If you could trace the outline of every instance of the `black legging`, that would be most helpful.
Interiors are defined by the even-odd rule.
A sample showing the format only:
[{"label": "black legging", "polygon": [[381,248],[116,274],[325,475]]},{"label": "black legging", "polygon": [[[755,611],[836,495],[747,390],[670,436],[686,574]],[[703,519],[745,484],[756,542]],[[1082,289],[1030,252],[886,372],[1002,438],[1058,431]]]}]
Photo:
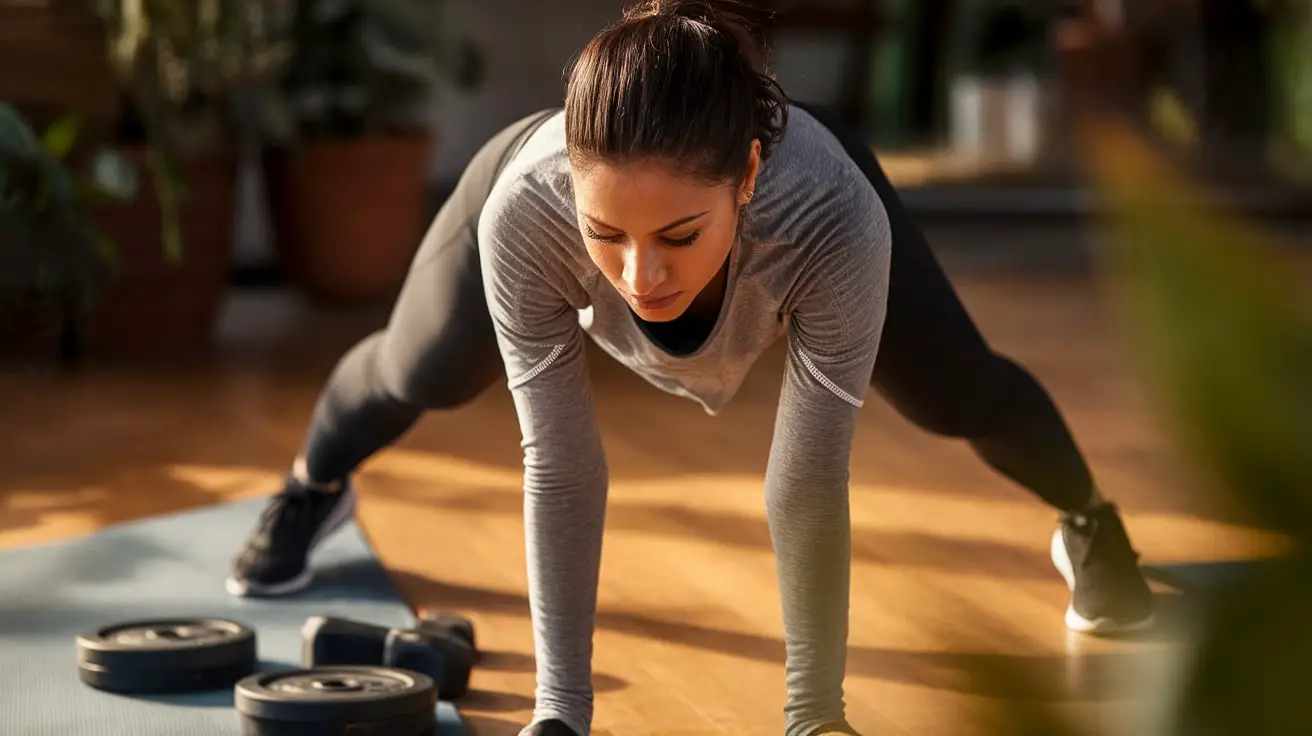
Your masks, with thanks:
[{"label": "black legging", "polygon": [[[504,375],[482,287],[476,237],[477,218],[500,170],[548,111],[524,118],[502,131],[479,151],[431,225],[419,249],[386,328],[364,339],[339,362],[318,403],[302,450],[309,478],[325,483],[345,478],[370,456],[397,440],[427,410],[452,409],[472,400]],[[827,110],[806,106],[840,141],[880,195],[889,216],[892,233],[891,285],[886,320],[871,384],[902,414],[931,433],[966,439],[988,464],[1060,510],[1084,508],[1093,493],[1090,472],[1046,390],[1024,368],[992,351],[973,324],[927,244],[867,145]]]},{"label": "black legging", "polygon": [[886,319],[872,379],[873,386],[905,417],[931,433],[967,439],[975,451],[993,468],[1027,488],[1059,510],[1080,510],[1088,503],[1093,489],[1092,476],[1062,417],[1046,390],[1028,370],[990,349],[960,301],[919,228],[914,223],[869,146],[826,109],[803,106],[838,137],[845,150],[870,181],[887,209],[892,235],[890,286]]}]

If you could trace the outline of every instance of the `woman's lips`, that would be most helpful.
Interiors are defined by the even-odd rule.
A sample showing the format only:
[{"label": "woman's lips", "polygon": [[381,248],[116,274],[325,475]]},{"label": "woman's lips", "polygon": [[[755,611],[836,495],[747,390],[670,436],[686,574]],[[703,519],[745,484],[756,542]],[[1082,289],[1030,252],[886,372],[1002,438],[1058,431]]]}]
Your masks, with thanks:
[{"label": "woman's lips", "polygon": [[652,298],[646,298],[633,296],[632,299],[640,308],[650,311],[655,311],[669,307],[675,303],[682,292],[675,292],[668,295]]}]

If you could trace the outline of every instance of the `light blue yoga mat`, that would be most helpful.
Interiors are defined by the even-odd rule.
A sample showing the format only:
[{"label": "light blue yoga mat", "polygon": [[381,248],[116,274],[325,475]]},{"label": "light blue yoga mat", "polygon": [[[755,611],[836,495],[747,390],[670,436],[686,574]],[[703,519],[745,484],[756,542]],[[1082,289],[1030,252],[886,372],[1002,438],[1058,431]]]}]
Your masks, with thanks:
[{"label": "light blue yoga mat", "polygon": [[[350,523],[315,553],[316,583],[298,596],[274,600],[235,599],[224,591],[224,581],[231,559],[263,508],[266,499],[254,499],[122,524],[90,536],[52,544],[0,551],[0,734],[7,736],[79,735],[114,736],[230,736],[241,733],[231,691],[171,696],[125,696],[96,691],[77,679],[76,635],[103,625],[125,620],[164,617],[219,617],[235,619],[255,628],[262,669],[296,667],[300,657],[300,628],[313,615],[337,615],[393,626],[409,626],[414,618],[358,528]],[[440,703],[438,736],[468,736],[455,707]]]},{"label": "light blue yoga mat", "polygon": [[1148,565],[1143,568],[1146,577],[1169,586],[1183,593],[1197,595],[1223,595],[1232,586],[1273,566],[1279,560],[1259,558],[1251,559]]}]

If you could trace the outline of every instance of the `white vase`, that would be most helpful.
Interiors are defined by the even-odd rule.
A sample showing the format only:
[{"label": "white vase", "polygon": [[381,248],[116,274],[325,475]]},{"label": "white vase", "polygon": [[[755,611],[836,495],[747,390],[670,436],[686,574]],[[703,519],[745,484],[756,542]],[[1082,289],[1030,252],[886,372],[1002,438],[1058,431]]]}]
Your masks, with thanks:
[{"label": "white vase", "polygon": [[1044,142],[1046,96],[1041,82],[1033,74],[1021,72],[1003,76],[985,76],[963,75],[953,80],[950,91],[950,140],[954,155],[982,162],[1018,166],[1033,165],[1041,155]]}]

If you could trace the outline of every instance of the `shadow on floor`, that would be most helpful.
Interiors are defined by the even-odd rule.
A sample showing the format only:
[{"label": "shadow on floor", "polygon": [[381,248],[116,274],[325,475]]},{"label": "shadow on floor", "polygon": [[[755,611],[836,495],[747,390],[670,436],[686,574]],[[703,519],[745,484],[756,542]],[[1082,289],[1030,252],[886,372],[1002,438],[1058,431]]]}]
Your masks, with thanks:
[{"label": "shadow on floor", "polygon": [[[1046,548],[1030,547],[983,539],[962,538],[911,531],[883,530],[854,526],[852,530],[852,557],[856,561],[905,567],[920,567],[978,573],[1010,579],[1050,580],[1056,574],[1048,560]],[[718,543],[724,546],[769,552],[773,549],[768,525],[765,517],[749,517],[726,511],[685,505],[612,499],[607,506],[607,528]],[[369,486],[368,494],[407,502],[456,510],[516,517],[522,515],[523,501],[521,495],[491,491],[432,493],[415,486],[388,483]]]},{"label": "shadow on floor", "polygon": [[[0,393],[6,396],[5,418],[0,422],[0,466],[6,469],[0,488],[0,532],[34,528],[60,516],[83,516],[96,525],[222,501],[228,492],[222,480],[203,488],[169,471],[179,466],[267,470],[271,492],[299,448],[319,390],[337,360],[342,339],[334,339],[331,352],[320,346],[297,353],[297,361],[277,353],[266,359],[242,357],[184,367],[92,366],[71,377],[0,374]],[[678,473],[720,473],[759,476],[765,471],[778,394],[780,358],[776,349],[753,371],[733,405],[719,418],[708,417],[692,402],[664,395],[602,355],[592,361],[598,389],[598,413],[608,441],[624,449],[613,470],[616,479],[677,478]],[[854,450],[854,480],[921,489],[928,494],[1018,493],[970,454],[964,443],[929,436],[909,425],[888,408],[872,401],[873,412]],[[428,414],[397,446],[519,472],[518,428],[504,387],[497,385],[476,402],[453,413]],[[1038,569],[1007,547],[953,551],[944,554],[978,554],[995,566]],[[1120,500],[1127,513],[1178,510],[1178,503],[1151,492]],[[917,540],[901,540],[903,549],[889,555],[906,558]],[[453,497],[449,503],[499,503]],[[1153,466],[1153,458],[1135,458],[1138,465]]]},{"label": "shadow on floor", "polygon": [[[853,645],[848,651],[848,675],[999,699],[1040,702],[1075,702],[1106,701],[1142,695],[1140,683],[1124,675],[1152,655],[1143,652],[1085,653],[1050,655],[1016,655],[970,652],[925,652]],[[597,628],[758,661],[784,663],[784,645],[782,639],[656,618],[634,612],[603,610],[597,614]],[[469,586],[453,585],[408,573],[392,573],[407,599],[446,609],[529,616],[529,601],[520,594]],[[1159,627],[1140,637],[1146,642],[1174,639],[1177,624],[1189,610],[1181,595],[1159,595]]]},{"label": "shadow on floor", "polygon": [[[227,307],[220,341],[213,354],[185,360],[127,362],[95,359],[74,374],[0,371],[0,394],[6,398],[0,429],[0,536],[80,519],[75,530],[227,500],[231,487],[251,494],[250,481],[195,483],[169,470],[181,466],[266,470],[272,479],[261,491],[271,492],[298,450],[318,394],[340,357],[359,339],[386,324],[388,305],[356,310],[312,308],[292,292],[236,293]],[[616,479],[677,479],[679,473],[723,473],[760,477],[766,468],[782,370],[782,343],[765,354],[721,417],[708,417],[695,403],[662,393],[591,347],[589,366],[597,388],[597,411],[609,444],[617,445],[612,471]],[[1123,399],[1103,319],[1096,289],[1088,280],[1050,277],[981,279],[973,275],[961,281],[962,296],[989,336],[1046,380],[1071,419],[1100,417],[1098,441],[1120,436],[1115,428],[1141,424],[1141,409]],[[872,393],[853,454],[853,479],[860,482],[920,489],[925,493],[978,497],[980,493],[1026,495],[985,467],[962,442],[934,437],[913,427]],[[518,426],[504,384],[499,382],[477,401],[454,412],[428,414],[397,446],[519,472]],[[952,568],[967,558],[1000,575],[1025,577],[1049,574],[1042,557],[1011,545],[864,534],[854,542],[857,558]],[[1189,492],[1172,493],[1161,449],[1135,432],[1118,447],[1099,450],[1098,463],[1136,485],[1132,493],[1106,489],[1128,514],[1189,512],[1211,521],[1241,522],[1231,512],[1205,508]],[[727,544],[758,548],[766,542],[760,526],[653,504],[622,512],[620,523],[661,533],[704,533]],[[426,500],[452,504],[485,504],[499,514],[505,501],[444,494],[439,490]]]}]

